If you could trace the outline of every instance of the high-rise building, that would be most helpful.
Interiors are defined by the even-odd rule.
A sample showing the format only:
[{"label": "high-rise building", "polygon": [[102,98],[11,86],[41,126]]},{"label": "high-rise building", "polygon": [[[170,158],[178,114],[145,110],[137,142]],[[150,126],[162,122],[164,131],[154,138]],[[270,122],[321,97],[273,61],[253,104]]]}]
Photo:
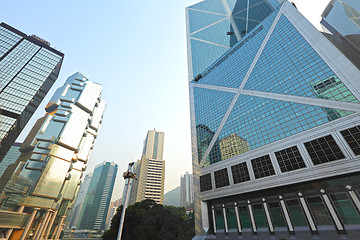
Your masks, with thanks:
[{"label": "high-rise building", "polygon": [[79,219],[77,225],[77,229],[101,230],[105,230],[106,221],[109,207],[112,195],[117,172],[118,166],[113,162],[103,162],[95,167],[85,199],[82,207],[80,211]]},{"label": "high-rise building", "polygon": [[180,206],[185,207],[187,207],[192,204],[194,199],[193,190],[193,181],[192,174],[189,174],[187,171],[185,174],[181,176],[180,183]]},{"label": "high-rise building", "polygon": [[[293,5],[286,1],[277,5],[265,18],[205,70],[191,80],[189,84],[193,164],[195,223],[196,239],[239,239],[271,239],[357,239],[360,233],[360,103],[360,71],[321,33],[304,18]],[[248,145],[231,157],[218,150],[224,143],[229,144],[231,138],[238,139],[239,145]],[[203,11],[215,11],[213,2],[221,3],[226,2],[209,0],[199,3]],[[206,19],[189,18],[188,27],[201,25]],[[190,47],[189,64],[199,64],[192,60],[192,51]],[[216,35],[207,35],[209,40],[227,32],[223,31]],[[247,4],[248,0],[238,0],[235,4]]]},{"label": "high-rise building", "polygon": [[163,204],[164,196],[165,167],[165,162],[163,159],[164,133],[153,130],[149,130],[145,139],[144,144],[143,153],[140,161],[139,159],[134,166],[134,174],[135,172],[139,180],[133,181],[131,191],[129,205],[136,203],[146,199],[152,199],[159,204]]},{"label": "high-rise building", "polygon": [[112,219],[116,213],[117,209],[121,206],[122,200],[121,198],[115,201],[111,201],[109,206],[106,222],[106,229],[108,229],[110,228]]},{"label": "high-rise building", "polygon": [[57,78],[60,70],[64,54],[51,47],[49,43],[34,35],[29,36],[10,26],[4,23],[0,23],[0,162],[1,162],[41,102]]},{"label": "high-rise building", "polygon": [[17,161],[21,153],[20,150],[21,143],[19,143],[15,142],[3,159],[0,163],[0,193],[2,192],[6,184],[9,180],[15,170],[17,166]]},{"label": "high-rise building", "polygon": [[243,1],[229,0],[225,1],[213,0],[206,0],[186,8],[187,32],[188,58],[188,75],[190,80],[196,77],[200,74],[222,55],[226,52],[256,26],[261,21],[273,11],[279,4],[274,0],[257,0]]},{"label": "high-rise building", "polygon": [[79,188],[81,176],[86,168],[101,122],[106,102],[101,98],[102,86],[89,81],[82,73],[76,73],[68,78],[63,86],[57,89],[46,108],[46,115],[38,120],[20,148],[21,154],[17,161],[18,165],[0,197],[0,223],[6,223],[0,227],[8,229],[7,235],[15,239],[23,239],[27,237],[37,239],[46,238],[58,239],[64,224],[64,220],[75,199]]},{"label": "high-rise building", "polygon": [[360,2],[357,0],[331,0],[325,9],[322,15],[321,23],[325,32],[324,34],[332,41],[335,46],[340,50],[360,69]]},{"label": "high-rise building", "polygon": [[71,229],[77,228],[76,227],[77,222],[78,224],[79,217],[82,207],[84,204],[86,195],[88,191],[90,184],[91,179],[92,177],[92,173],[88,173],[90,174],[86,174],[81,185],[78,193],[76,199],[75,204],[74,202],[73,207],[69,213],[67,220],[69,222],[68,227]]}]

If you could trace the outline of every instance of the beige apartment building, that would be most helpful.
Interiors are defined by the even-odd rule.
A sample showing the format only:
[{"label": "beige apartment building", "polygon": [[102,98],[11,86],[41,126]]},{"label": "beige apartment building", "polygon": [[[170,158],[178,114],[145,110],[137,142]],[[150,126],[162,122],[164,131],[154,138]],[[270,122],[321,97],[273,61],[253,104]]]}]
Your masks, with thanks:
[{"label": "beige apartment building", "polygon": [[154,129],[148,131],[144,144],[143,152],[140,160],[138,160],[134,166],[134,171],[138,177],[138,181],[133,181],[133,185],[131,190],[130,199],[130,205],[134,204],[135,202],[139,202],[145,199],[152,199],[159,204],[163,204],[164,194],[165,168],[165,161],[163,160],[164,132],[158,132]]}]

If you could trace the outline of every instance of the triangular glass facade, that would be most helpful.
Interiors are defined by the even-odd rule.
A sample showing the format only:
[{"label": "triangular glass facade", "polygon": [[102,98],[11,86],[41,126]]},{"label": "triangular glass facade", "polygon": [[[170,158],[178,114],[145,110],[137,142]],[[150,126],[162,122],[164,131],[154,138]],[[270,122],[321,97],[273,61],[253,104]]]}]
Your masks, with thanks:
[{"label": "triangular glass facade", "polygon": [[226,14],[226,11],[224,6],[222,3],[222,1],[216,0],[206,0],[191,6],[190,8],[200,10],[207,11],[215,13],[224,14]]},{"label": "triangular glass facade", "polygon": [[284,15],[281,17],[275,28],[252,73],[244,88],[247,89],[275,93],[335,100],[339,101],[358,102],[348,89],[335,74],[297,30],[287,19]]},{"label": "triangular glass facade", "polygon": [[[331,121],[353,113],[340,110],[289,102],[251,96],[241,94],[220,133],[218,140],[219,146],[226,145],[223,141],[228,141],[229,137],[234,134],[238,137],[234,140],[233,147],[237,146],[242,148],[239,154],[265,145],[290,136],[318,126]],[[217,162],[222,160],[226,149],[220,148],[219,154],[212,161]],[[214,145],[216,149],[218,147]]]},{"label": "triangular glass facade", "polygon": [[210,25],[220,21],[228,17],[225,15],[221,15],[204,12],[190,9],[189,8],[188,12],[190,24],[190,33],[192,33]]},{"label": "triangular glass facade", "polygon": [[223,47],[216,45],[211,44],[193,39],[191,39],[192,62],[193,64],[193,72],[194,76],[203,71],[220,56],[225,53],[228,49],[228,48]]},{"label": "triangular glass facade", "polygon": [[[230,46],[230,36],[232,35],[227,35],[226,33],[231,31],[231,29],[230,20],[227,18],[217,23],[202,30],[191,35],[194,38],[200,39],[226,46]],[[223,31],[227,29],[227,32]]]},{"label": "triangular glass facade", "polygon": [[195,120],[197,136],[199,161],[201,160],[213,137],[230,104],[234,97],[234,93],[225,92],[194,87],[194,97],[196,121]]},{"label": "triangular glass facade", "polygon": [[272,23],[276,15],[276,11],[273,14],[257,27],[254,31],[250,33],[238,43],[236,44],[230,52],[226,54],[226,58],[218,60],[214,65],[218,65],[221,61],[222,68],[217,68],[216,67],[203,74],[207,77],[199,80],[198,83],[212,85],[227,87],[238,88],[245,76],[264,39],[269,30]]}]

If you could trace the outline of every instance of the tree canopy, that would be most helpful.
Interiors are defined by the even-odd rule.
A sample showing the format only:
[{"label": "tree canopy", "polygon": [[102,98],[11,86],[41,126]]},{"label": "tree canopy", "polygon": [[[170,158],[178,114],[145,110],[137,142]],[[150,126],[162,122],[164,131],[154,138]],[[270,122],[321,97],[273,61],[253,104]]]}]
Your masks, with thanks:
[{"label": "tree canopy", "polygon": [[[165,206],[158,204],[156,204],[154,200],[149,199],[136,203],[128,207],[126,211],[124,226],[121,240],[191,240],[194,235],[194,220],[192,214],[187,215],[185,209],[181,207]],[[116,239],[118,231],[121,216],[122,206],[120,206],[112,220],[110,229],[104,233],[103,240],[112,240]]]}]

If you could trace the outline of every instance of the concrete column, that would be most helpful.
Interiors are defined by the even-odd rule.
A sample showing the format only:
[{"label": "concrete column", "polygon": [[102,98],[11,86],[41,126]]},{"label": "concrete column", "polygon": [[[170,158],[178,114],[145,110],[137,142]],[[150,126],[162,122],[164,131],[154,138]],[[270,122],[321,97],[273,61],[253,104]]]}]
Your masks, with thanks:
[{"label": "concrete column", "polygon": [[223,212],[223,215],[225,228],[225,232],[228,233],[228,225],[227,221],[226,212],[225,205],[223,205],[223,210],[222,208]]},{"label": "concrete column", "polygon": [[55,234],[54,240],[58,240],[61,233],[63,227],[63,223],[66,217],[67,216],[61,216],[61,218],[58,226],[56,236]]},{"label": "concrete column", "polygon": [[284,200],[280,200],[280,204],[284,214],[289,230],[289,231],[293,232],[294,230],[292,223],[290,219],[289,214],[285,205],[285,204]]},{"label": "concrete column", "polygon": [[344,229],[340,221],[340,220],[337,215],[334,208],[331,203],[328,196],[326,194],[322,194],[322,196],[324,200],[325,204],[329,211],[332,218],[335,223],[336,226],[338,230],[344,230]]},{"label": "concrete column", "polygon": [[[5,238],[6,240],[10,239],[10,237],[13,231],[13,227],[12,229],[7,230]],[[17,210],[16,212],[21,213],[23,212],[24,208],[24,206],[20,206]]]},{"label": "concrete column", "polygon": [[310,211],[307,206],[304,198],[302,197],[299,198],[307,219],[310,225],[312,231],[316,231],[317,229],[315,224],[311,216]]},{"label": "concrete column", "polygon": [[238,231],[241,232],[242,231],[241,228],[241,224],[240,220],[238,207],[236,203],[234,203],[235,207],[235,211],[237,223]]},{"label": "concrete column", "polygon": [[248,203],[249,204],[248,207],[251,220],[252,224],[253,232],[256,232],[257,231],[256,226],[256,225],[252,209],[252,205],[251,207],[249,200]]},{"label": "concrete column", "polygon": [[24,240],[25,239],[32,224],[37,212],[41,209],[39,208],[33,208],[33,210],[29,219],[25,227],[23,234],[21,236],[20,240]]},{"label": "concrete column", "polygon": [[44,226],[41,232],[40,231],[39,239],[43,239],[44,233],[45,233],[51,219],[53,214],[53,211],[51,210],[49,210],[49,214]]},{"label": "concrete column", "polygon": [[360,211],[360,202],[354,191],[349,191],[349,194],[351,198],[355,204],[358,210]]},{"label": "concrete column", "polygon": [[41,237],[42,233],[47,221],[48,221],[48,218],[50,213],[50,209],[46,210],[45,214],[40,224],[40,226],[34,237],[35,240],[37,240],[41,239]]},{"label": "concrete column", "polygon": [[274,229],[271,218],[268,208],[267,204],[264,202],[263,205],[265,212],[269,227],[270,231],[273,232],[274,232]]},{"label": "concrete column", "polygon": [[214,206],[212,206],[212,215],[213,221],[214,233],[218,232],[217,231],[216,226],[216,222],[215,213]]},{"label": "concrete column", "polygon": [[49,226],[48,224],[46,231],[45,229],[44,239],[46,240],[48,237],[52,228],[54,221],[56,217],[58,211],[54,211],[52,214],[51,218],[50,219]]}]

